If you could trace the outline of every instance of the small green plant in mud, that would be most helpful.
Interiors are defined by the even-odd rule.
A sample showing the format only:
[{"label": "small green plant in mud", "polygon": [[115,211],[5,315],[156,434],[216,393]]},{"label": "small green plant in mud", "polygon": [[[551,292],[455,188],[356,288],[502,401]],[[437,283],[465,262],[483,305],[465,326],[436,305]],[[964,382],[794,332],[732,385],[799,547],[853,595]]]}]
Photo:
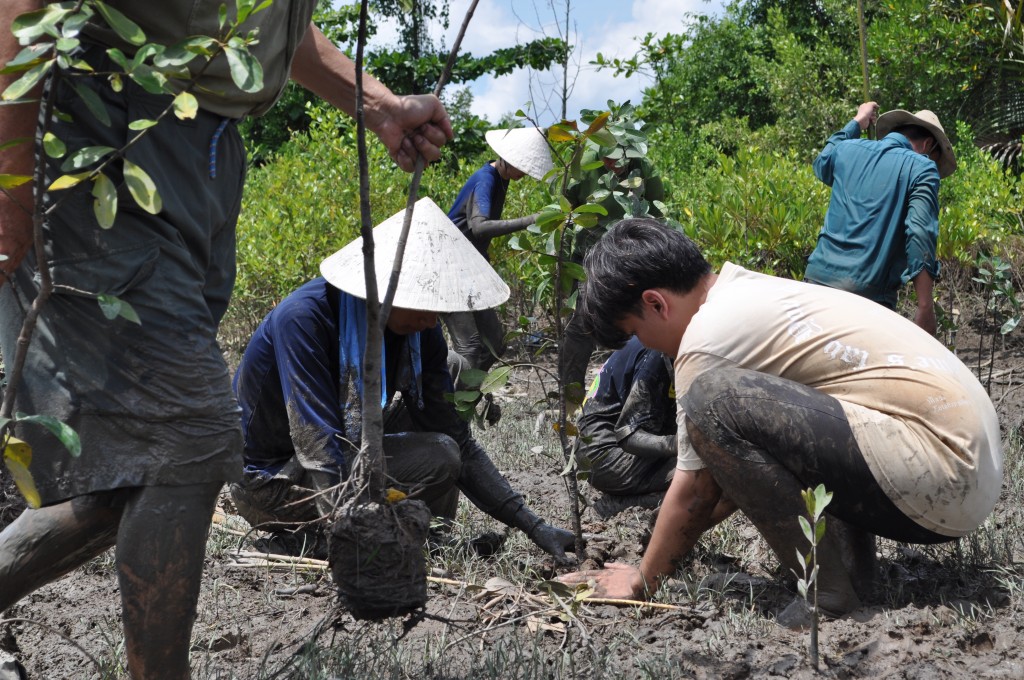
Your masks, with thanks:
[{"label": "small green plant in mud", "polygon": [[810,551],[803,555],[797,549],[797,556],[802,566],[802,575],[794,572],[797,577],[797,587],[800,594],[809,603],[811,615],[809,650],[811,665],[817,671],[819,667],[818,632],[820,615],[818,607],[818,574],[817,549],[825,535],[826,523],[823,512],[832,499],[833,494],[825,489],[824,485],[820,484],[815,488],[802,490],[801,494],[807,510],[808,517],[801,515],[797,517],[803,533],[810,544]]},{"label": "small green plant in mud", "polygon": [[[1022,304],[1016,295],[1017,291],[1013,279],[1012,266],[1000,257],[980,254],[976,261],[978,274],[972,279],[982,285],[985,300],[985,304],[982,330],[979,335],[977,374],[980,381],[982,377],[984,349],[984,343],[987,333],[987,325],[989,321],[999,326],[998,336],[1002,337],[1013,331],[1022,319]],[[988,370],[985,382],[986,390],[990,392],[995,357],[997,333],[992,333],[989,339],[988,362]]]}]

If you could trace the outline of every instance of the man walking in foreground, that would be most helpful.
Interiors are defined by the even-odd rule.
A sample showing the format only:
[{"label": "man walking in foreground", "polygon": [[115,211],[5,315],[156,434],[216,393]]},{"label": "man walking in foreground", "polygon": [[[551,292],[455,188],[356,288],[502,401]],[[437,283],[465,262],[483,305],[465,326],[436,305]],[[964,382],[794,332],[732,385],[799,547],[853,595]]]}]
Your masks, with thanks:
[{"label": "man walking in foreground", "polygon": [[[311,22],[315,0],[279,0],[261,5],[239,29],[260,32],[252,55],[262,66],[264,88],[247,93],[234,86],[224,54],[207,64],[192,63],[199,109],[192,121],[166,116],[125,154],[147,170],[163,200],[157,215],[122,205],[112,228],[102,229],[93,215],[92,182],[83,182],[64,193],[68,201],[46,217],[43,251],[34,250],[30,184],[0,195],[0,340],[4,357],[14,357],[20,327],[40,289],[40,262],[47,260],[55,291],[43,307],[29,349],[15,411],[56,416],[78,432],[82,453],[74,459],[53,435],[32,424],[18,426],[17,435],[32,446],[31,470],[43,507],[27,510],[0,534],[0,612],[33,591],[114,546],[129,675],[138,680],[180,680],[190,677],[189,650],[212,512],[222,484],[240,477],[242,465],[238,410],[216,332],[229,301],[235,275],[235,226],[241,201],[247,155],[236,127],[238,119],[267,111],[291,77],[350,114],[355,112],[353,64]],[[90,72],[119,72],[107,49],[132,50],[95,16],[73,39],[81,40],[80,59],[59,72],[47,86],[61,115],[50,122],[50,131],[68,144],[69,155],[89,146],[123,147],[133,120],[154,116],[171,104],[172,96],[151,94],[126,77],[115,90],[105,76],[87,77]],[[364,76],[366,121],[401,167],[411,171],[417,153],[432,161],[452,132],[444,107],[432,96],[399,97],[371,77]],[[140,27],[150,41],[172,46],[199,31],[220,32],[221,0],[172,0],[156,3],[109,0],[106,4]],[[34,135],[40,110],[37,103],[0,107],[0,143]],[[0,5],[0,59],[5,63],[22,49],[10,30],[17,15],[50,5],[39,0],[4,0]],[[0,152],[0,174],[32,175],[33,144],[22,144]],[[97,300],[107,294],[130,304],[141,322],[105,318]],[[60,159],[47,158],[47,185],[63,173]],[[83,102],[98,101],[110,120],[100,121]],[[111,166],[120,185],[120,161]],[[12,79],[0,75],[0,89]]]},{"label": "man walking in foreground", "polygon": [[[859,107],[856,117],[831,137],[813,165],[816,176],[832,189],[826,220],[805,272],[805,280],[858,294],[894,310],[900,288],[912,280],[918,302],[914,322],[929,333],[935,334],[936,324],[932,288],[940,273],[937,257],[939,180],[953,174],[957,165],[951,144],[935,114],[925,109],[914,114],[900,110],[889,111],[878,118],[878,103],[868,101]],[[861,132],[877,119],[878,141],[861,139]]]},{"label": "man walking in foreground", "polygon": [[723,495],[734,502],[762,534],[784,567],[802,573],[797,554],[808,549],[796,517],[806,513],[799,491],[821,484],[834,493],[826,534],[818,550],[820,608],[836,616],[857,608],[873,588],[874,534],[910,543],[940,543],[964,536],[979,526],[991,512],[1001,491],[1002,455],[998,422],[991,400],[969,369],[933,337],[894,312],[850,293],[747,271],[728,262],[717,275],[685,234],[650,220],[625,220],[616,225],[588,254],[582,311],[600,343],[616,348],[633,334],[646,346],[675,356],[675,384],[688,386],[679,400],[679,446],[677,468],[640,567],[609,563],[604,570],[567,575],[569,583],[595,579],[601,596],[632,598],[651,594],[673,572],[710,524],[713,508]]}]

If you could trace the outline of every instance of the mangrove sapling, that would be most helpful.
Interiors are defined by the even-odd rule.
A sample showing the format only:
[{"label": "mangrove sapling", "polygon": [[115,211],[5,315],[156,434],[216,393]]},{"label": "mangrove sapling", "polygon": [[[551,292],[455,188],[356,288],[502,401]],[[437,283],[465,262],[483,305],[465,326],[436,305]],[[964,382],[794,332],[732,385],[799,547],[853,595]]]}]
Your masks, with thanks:
[{"label": "mangrove sapling", "polygon": [[[361,0],[355,71],[357,139],[359,161],[360,213],[367,315],[366,349],[363,358],[362,438],[345,487],[351,496],[335,510],[331,534],[329,562],[340,596],[355,618],[375,620],[403,615],[422,608],[427,600],[427,572],[424,548],[430,525],[430,511],[423,501],[408,499],[402,493],[387,489],[384,465],[381,365],[383,334],[398,285],[403,257],[425,161],[421,156],[417,158],[389,283],[382,302],[379,298],[375,265],[364,108],[363,59],[367,29],[368,1]],[[472,1],[434,93],[439,95],[450,74],[462,39],[478,1]]]},{"label": "mangrove sapling", "polygon": [[[3,106],[38,106],[38,123],[33,138],[15,138],[0,145],[0,152],[14,153],[34,144],[32,175],[0,174],[0,191],[32,219],[34,252],[45,253],[47,244],[42,225],[76,191],[90,183],[94,217],[103,229],[114,228],[119,208],[115,173],[119,171],[130,196],[140,209],[155,215],[163,208],[159,193],[149,173],[126,157],[127,151],[170,114],[181,120],[195,118],[199,104],[191,91],[213,58],[223,53],[229,57],[232,81],[245,93],[263,89],[263,70],[248,49],[256,41],[255,32],[244,33],[239,29],[249,17],[267,7],[256,0],[238,0],[234,18],[222,14],[219,37],[193,36],[173,46],[149,43],[141,28],[113,7],[93,0],[53,3],[16,17],[9,27],[23,49],[6,64],[0,75],[12,76],[2,94]],[[32,454],[30,446],[12,436],[15,423],[33,423],[46,428],[60,440],[73,457],[82,452],[77,434],[58,419],[48,415],[13,413],[14,403],[37,320],[54,288],[47,257],[38,257],[39,293],[25,314],[14,357],[6,357],[8,382],[0,406],[0,442],[6,466],[31,507],[39,507],[39,496],[29,470]],[[129,121],[130,138],[119,148],[96,146],[73,148],[73,140],[62,140],[50,130],[56,116],[91,116],[109,128],[111,117],[100,95],[82,85],[83,79],[106,79],[112,91],[121,91],[129,80],[150,94],[169,96],[169,102],[155,118]],[[105,53],[116,69],[98,70],[79,53],[81,32],[89,23],[104,23],[136,52],[132,58],[114,47]],[[135,324],[141,321],[129,304],[111,295],[79,290],[74,292],[95,297],[106,319],[121,317]],[[56,91],[63,81],[79,93],[83,110],[61,112],[56,105]],[[47,185],[47,158],[63,160],[61,175]],[[31,205],[26,205],[14,192],[32,185]],[[205,60],[194,76],[186,67],[197,58]],[[9,256],[0,252],[0,261]]]},{"label": "mangrove sapling", "polygon": [[1014,331],[1021,319],[1021,305],[1016,296],[1016,289],[1013,282],[1011,265],[999,257],[980,254],[976,262],[978,273],[972,280],[982,284],[985,297],[985,303],[978,348],[977,373],[979,381],[982,377],[984,346],[990,317],[992,323],[999,326],[998,333],[993,332],[989,338],[988,369],[985,385],[986,391],[990,392],[994,366],[997,334],[1000,338]]},{"label": "mangrove sapling", "polygon": [[819,567],[817,559],[817,549],[825,535],[826,525],[824,510],[831,501],[833,494],[826,491],[824,485],[820,484],[815,488],[801,491],[810,521],[803,514],[797,517],[804,535],[810,543],[810,551],[804,555],[797,549],[797,556],[802,568],[802,575],[794,573],[798,580],[797,587],[800,594],[808,603],[811,615],[809,649],[811,665],[815,670],[819,670],[818,633],[820,613],[818,607],[818,577]]}]

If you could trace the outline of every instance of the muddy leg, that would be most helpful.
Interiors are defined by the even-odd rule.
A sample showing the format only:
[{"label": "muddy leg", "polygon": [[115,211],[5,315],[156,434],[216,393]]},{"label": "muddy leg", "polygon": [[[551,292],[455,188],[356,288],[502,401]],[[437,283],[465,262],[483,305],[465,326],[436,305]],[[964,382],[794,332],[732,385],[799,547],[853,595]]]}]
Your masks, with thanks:
[{"label": "muddy leg", "polygon": [[115,540],[121,509],[97,505],[97,497],[87,496],[48,507],[26,510],[0,534],[0,612],[34,590],[66,574],[111,547]]},{"label": "muddy leg", "polygon": [[[799,491],[820,482],[836,494],[836,508],[848,508],[864,500],[857,491],[860,485],[876,484],[872,477],[851,483],[851,477],[863,473],[859,450],[841,407],[835,399],[797,383],[743,369],[722,369],[703,374],[691,386],[686,398],[687,432],[694,448],[711,470],[726,496],[736,503],[756,526],[786,568],[802,573],[797,553],[807,553],[809,546],[799,527],[797,515],[807,514]],[[860,606],[859,592],[870,593],[874,555],[872,536],[863,529],[855,529],[829,515],[827,531],[818,551],[820,607],[833,613],[843,613]]]},{"label": "muddy leg", "polygon": [[117,538],[116,558],[121,592],[127,657],[130,675],[134,680],[184,680],[190,678],[189,657],[190,636],[195,619],[207,537],[216,499],[222,482],[176,487],[141,487],[126,504]]}]

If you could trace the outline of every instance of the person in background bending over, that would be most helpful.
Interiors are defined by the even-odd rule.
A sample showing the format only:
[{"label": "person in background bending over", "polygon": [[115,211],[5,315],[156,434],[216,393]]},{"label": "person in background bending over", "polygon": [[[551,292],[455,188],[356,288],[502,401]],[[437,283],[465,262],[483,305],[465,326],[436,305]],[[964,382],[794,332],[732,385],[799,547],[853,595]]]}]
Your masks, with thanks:
[{"label": "person in background bending over", "polygon": [[[530,127],[487,131],[485,139],[498,158],[486,163],[472,175],[459,192],[447,216],[489,262],[488,248],[493,238],[525,229],[535,222],[536,214],[510,219],[501,219],[509,183],[528,176],[540,181],[553,167],[548,144],[543,129]],[[456,382],[461,371],[468,369],[488,370],[505,351],[504,329],[495,308],[444,314],[442,318],[452,341],[451,369]],[[487,420],[493,424],[501,416],[496,404],[489,403]]]},{"label": "person in background bending over", "polygon": [[[933,335],[937,325],[933,300],[933,286],[941,270],[936,254],[939,209],[938,200],[940,179],[952,174],[957,166],[952,147],[936,115],[925,109],[914,114],[897,109],[878,116],[878,103],[868,101],[859,107],[856,117],[831,137],[813,164],[816,176],[832,189],[825,222],[805,272],[805,281],[853,292],[895,310],[898,291],[912,280],[918,303],[913,322]],[[878,141],[861,139],[861,132],[877,119]]]}]

